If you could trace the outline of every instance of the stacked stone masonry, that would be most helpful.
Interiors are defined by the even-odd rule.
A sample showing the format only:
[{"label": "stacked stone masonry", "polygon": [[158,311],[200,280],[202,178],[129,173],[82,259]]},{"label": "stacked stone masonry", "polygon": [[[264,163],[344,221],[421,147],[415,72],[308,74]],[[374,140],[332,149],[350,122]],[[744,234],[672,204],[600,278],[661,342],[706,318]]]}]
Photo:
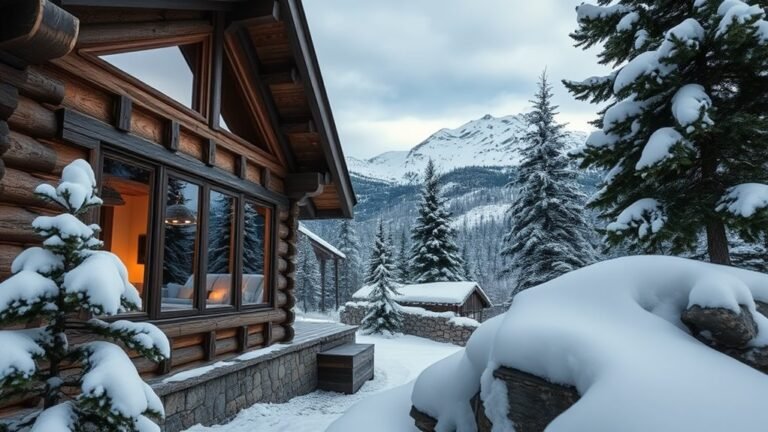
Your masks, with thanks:
[{"label": "stacked stone masonry", "polygon": [[257,403],[283,403],[294,397],[312,392],[317,388],[317,354],[328,349],[355,341],[355,328],[329,336],[283,347],[256,358],[239,362],[234,361],[232,365],[214,369],[201,376],[177,382],[157,382],[152,385],[157,394],[162,398],[167,416],[161,430],[167,432],[179,432],[197,424],[210,425],[224,423],[232,419],[241,410]]},{"label": "stacked stone masonry", "polygon": [[[464,347],[470,337],[479,324],[475,325],[470,324],[471,320],[464,318],[456,318],[451,312],[437,313],[430,312],[420,308],[409,307],[404,308],[402,333],[425,338],[439,342],[450,343]],[[350,302],[340,309],[340,321],[345,324],[359,326],[366,313],[366,309],[363,304]],[[457,323],[462,321],[464,324]]]}]

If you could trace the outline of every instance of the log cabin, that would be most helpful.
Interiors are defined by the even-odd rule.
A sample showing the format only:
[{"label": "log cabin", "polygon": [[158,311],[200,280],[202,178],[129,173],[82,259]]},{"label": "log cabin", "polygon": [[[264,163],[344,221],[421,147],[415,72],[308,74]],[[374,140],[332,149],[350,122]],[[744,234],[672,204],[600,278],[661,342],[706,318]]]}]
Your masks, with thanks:
[{"label": "log cabin", "polygon": [[11,0],[0,2],[0,282],[9,276],[11,262],[21,250],[40,241],[30,225],[34,217],[55,211],[32,193],[38,183],[55,181],[65,165],[78,157],[89,161],[96,172],[104,207],[88,216],[101,226],[105,248],[120,256],[143,299],[143,309],[127,317],[157,324],[172,341],[172,357],[161,364],[135,361],[144,376],[160,375],[294,338],[294,264],[298,219],[351,218],[355,199],[303,9],[300,0]]}]

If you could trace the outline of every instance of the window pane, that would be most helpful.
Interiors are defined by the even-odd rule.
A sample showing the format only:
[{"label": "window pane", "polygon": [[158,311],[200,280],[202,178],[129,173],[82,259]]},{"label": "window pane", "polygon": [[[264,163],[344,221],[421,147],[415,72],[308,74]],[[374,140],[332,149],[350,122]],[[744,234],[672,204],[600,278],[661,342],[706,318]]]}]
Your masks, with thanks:
[{"label": "window pane", "polygon": [[193,72],[198,61],[199,45],[185,45],[159,48],[100,56],[102,59],[180,103],[189,108],[196,108],[193,103],[195,77]]},{"label": "window pane", "polygon": [[233,223],[235,219],[235,198],[215,191],[210,191],[208,233],[208,268],[206,277],[207,307],[227,306],[232,304],[233,297],[232,258],[231,260]]},{"label": "window pane", "polygon": [[102,239],[104,243],[104,248],[118,256],[127,268],[129,280],[138,290],[144,300],[142,310],[146,310],[145,267],[147,260],[147,239],[152,171],[110,158],[105,158],[102,179],[102,198],[104,202],[101,212]]},{"label": "window pane", "polygon": [[196,262],[197,238],[197,225],[200,189],[197,185],[171,177],[168,181],[166,204],[166,212],[164,219],[164,240],[162,306],[163,311],[190,309],[194,307],[195,292],[194,267]]},{"label": "window pane", "polygon": [[266,219],[269,210],[247,201],[244,206],[243,258],[242,304],[260,304],[268,302],[265,276],[267,267],[265,259]]}]

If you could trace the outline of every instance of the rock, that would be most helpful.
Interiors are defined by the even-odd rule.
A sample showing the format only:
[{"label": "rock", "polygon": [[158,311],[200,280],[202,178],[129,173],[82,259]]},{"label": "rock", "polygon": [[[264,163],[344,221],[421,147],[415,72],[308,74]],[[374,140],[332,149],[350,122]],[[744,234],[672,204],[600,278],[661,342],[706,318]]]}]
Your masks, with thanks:
[{"label": "rock", "polygon": [[541,432],[558,416],[577,402],[580,396],[575,387],[559,385],[533,375],[515,369],[501,367],[494,371],[494,376],[506,383],[510,408],[509,417],[515,426],[516,432]]},{"label": "rock", "polygon": [[724,347],[735,348],[743,347],[757,335],[757,330],[755,322],[747,307],[741,306],[741,314],[725,308],[705,308],[695,305],[682,312],[681,321],[691,329],[693,335],[699,335],[712,341],[716,344]]},{"label": "rock", "polygon": [[768,303],[767,303],[760,301],[755,301],[758,312],[767,317],[768,317]]},{"label": "rock", "polygon": [[420,431],[425,432],[434,432],[437,424],[437,420],[428,415],[423,413],[414,407],[412,406],[410,413],[410,416],[414,419],[415,425]]}]

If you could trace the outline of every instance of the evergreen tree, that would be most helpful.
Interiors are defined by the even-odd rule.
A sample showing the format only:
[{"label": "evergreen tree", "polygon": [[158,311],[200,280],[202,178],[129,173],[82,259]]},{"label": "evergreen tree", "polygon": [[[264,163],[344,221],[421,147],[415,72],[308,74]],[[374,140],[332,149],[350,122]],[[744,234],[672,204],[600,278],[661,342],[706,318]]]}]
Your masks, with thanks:
[{"label": "evergreen tree", "polygon": [[583,203],[586,199],[576,182],[577,174],[569,166],[569,161],[563,153],[563,126],[555,121],[557,107],[553,105],[551,88],[544,72],[538,84],[538,91],[532,101],[534,108],[528,115],[529,131],[526,137],[527,146],[522,150],[523,159],[516,177],[509,185],[516,193],[513,204],[507,212],[507,233],[504,237],[504,248],[501,253],[509,258],[510,266],[504,271],[517,277],[513,294],[537,285],[593,262],[596,258],[590,240],[592,231],[585,217]]},{"label": "evergreen tree", "polygon": [[[187,281],[194,257],[194,248],[196,229],[195,225],[174,225],[166,224],[164,228],[163,284],[172,283],[183,285]],[[167,205],[185,205],[189,200],[183,195],[184,182],[174,178],[168,178]]]},{"label": "evergreen tree", "polygon": [[243,274],[264,274],[265,226],[265,218],[254,204],[246,202],[244,206],[243,256]]},{"label": "evergreen tree", "polygon": [[353,293],[361,287],[362,283],[362,266],[359,251],[359,242],[352,221],[347,220],[343,220],[340,225],[338,238],[339,250],[346,255],[346,259],[341,261],[339,271],[339,289],[340,303],[344,303],[350,300]]},{"label": "evergreen tree", "polygon": [[301,235],[298,240],[296,274],[296,297],[298,306],[305,312],[318,310],[320,299],[321,276],[319,267],[319,263],[309,240],[306,236]]},{"label": "evergreen tree", "polygon": [[214,199],[210,202],[210,213],[208,243],[208,274],[225,274],[231,272],[232,256],[231,258],[232,242],[232,223],[235,217],[235,210],[232,198],[223,194],[216,194]]},{"label": "evergreen tree", "polygon": [[370,275],[368,282],[371,287],[366,314],[361,323],[361,327],[364,333],[371,334],[392,334],[397,333],[401,330],[402,324],[401,307],[391,297],[398,294],[393,280],[391,246],[387,244],[387,238],[384,233],[383,225],[380,221],[369,265]]},{"label": "evergreen tree", "polygon": [[[604,77],[594,77],[582,82],[564,82],[577,99],[610,104],[595,123],[601,130],[592,134],[580,156],[582,167],[608,171],[601,193],[590,202],[611,223],[607,225],[607,239],[611,246],[626,241],[645,251],[653,251],[664,245],[673,253],[694,251],[698,237],[705,232],[710,262],[730,264],[727,232],[729,228],[750,239],[765,231],[766,212],[740,212],[738,202],[756,193],[766,195],[768,153],[766,143],[768,100],[768,23],[765,19],[766,0],[738,1],[702,0],[671,2],[667,0],[621,0],[608,7],[608,1],[601,1],[599,6],[583,4],[577,8],[579,28],[571,35],[577,45],[586,49],[604,42],[599,63],[618,66],[614,72]],[[742,187],[746,183],[757,184],[758,188]]]},{"label": "evergreen tree", "polygon": [[398,281],[403,284],[409,283],[411,274],[410,270],[408,252],[407,238],[405,230],[403,230],[400,237],[398,253],[397,254],[397,259]]},{"label": "evergreen tree", "polygon": [[463,268],[463,276],[465,280],[470,281],[477,281],[477,279],[474,268],[471,263],[467,247],[465,244],[461,251],[461,255],[463,263],[462,270]]},{"label": "evergreen tree", "polygon": [[444,204],[440,198],[440,188],[433,161],[429,160],[425,172],[424,183],[418,217],[411,233],[413,242],[410,253],[409,267],[412,273],[412,281],[416,283],[424,283],[463,280],[462,262],[454,239],[455,233],[450,224],[451,214],[444,209]]},{"label": "evergreen tree", "polygon": [[[149,418],[162,418],[164,411],[162,402],[141,378],[128,355],[115,342],[155,362],[170,358],[170,345],[164,334],[152,324],[120,320],[107,322],[97,318],[83,319],[88,316],[112,316],[123,312],[141,309],[141,297],[127,279],[127,270],[119,258],[111,253],[99,250],[103,243],[98,240],[98,226],[85,224],[81,220],[89,210],[101,205],[102,201],[95,195],[96,183],[92,168],[83,160],[77,160],[64,168],[58,188],[44,183],[36,188],[36,194],[62,208],[64,213],[54,216],[39,216],[31,224],[45,240],[42,247],[31,247],[18,255],[12,265],[13,276],[0,284],[4,299],[0,306],[0,329],[0,343],[3,347],[3,366],[0,370],[0,400],[7,401],[19,396],[40,396],[43,403],[42,412],[0,425],[0,429],[14,431],[34,430],[111,431],[139,431],[160,430]],[[68,338],[75,331],[89,342],[70,344]],[[81,368],[63,368],[80,363]]]}]

